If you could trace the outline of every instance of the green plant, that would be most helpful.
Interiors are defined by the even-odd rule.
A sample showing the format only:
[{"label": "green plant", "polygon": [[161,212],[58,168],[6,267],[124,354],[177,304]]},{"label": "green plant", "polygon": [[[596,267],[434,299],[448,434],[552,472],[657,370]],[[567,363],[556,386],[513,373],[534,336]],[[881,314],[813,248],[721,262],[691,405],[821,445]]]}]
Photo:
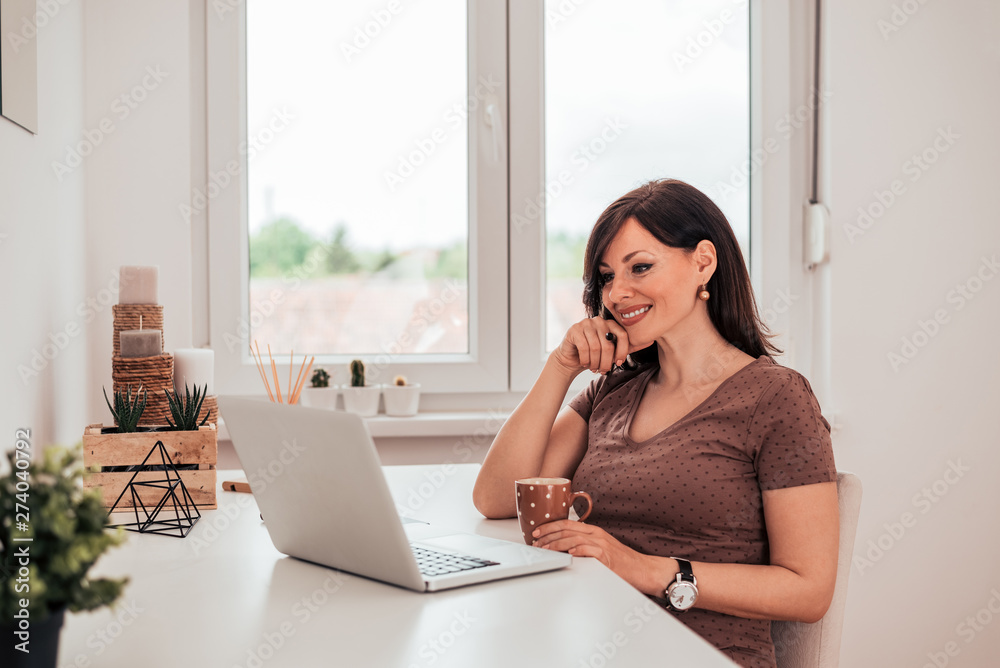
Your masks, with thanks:
[{"label": "green plant", "polygon": [[311,386],[314,388],[324,388],[329,387],[329,376],[328,372],[321,368],[317,368],[312,374],[311,379]]},{"label": "green plant", "polygon": [[114,407],[109,400],[106,393],[106,389],[102,388],[106,402],[113,416],[116,425],[120,433],[128,433],[135,432],[139,421],[146,406],[147,396],[146,390],[140,385],[133,399],[131,385],[127,385],[126,392],[114,391]]},{"label": "green plant", "polygon": [[107,516],[99,489],[84,489],[82,483],[84,473],[81,450],[50,447],[45,450],[43,456],[24,468],[17,468],[17,450],[8,451],[10,472],[0,478],[0,566],[12,569],[4,574],[0,591],[0,619],[12,621],[24,602],[33,623],[65,607],[74,612],[95,609],[112,603],[120,596],[128,579],[88,578],[87,571],[109,547],[120,544],[126,539],[123,531],[105,532]]},{"label": "green plant", "polygon": [[365,367],[363,362],[359,359],[355,359],[350,363],[351,381],[351,387],[361,387],[365,386]]},{"label": "green plant", "polygon": [[165,390],[173,420],[166,419],[172,430],[179,431],[195,431],[208,422],[210,411],[206,410],[204,417],[199,424],[198,420],[203,402],[207,393],[207,384],[202,388],[195,386],[193,394],[185,382],[185,397],[182,399],[178,397],[176,392],[172,394],[167,390]]}]

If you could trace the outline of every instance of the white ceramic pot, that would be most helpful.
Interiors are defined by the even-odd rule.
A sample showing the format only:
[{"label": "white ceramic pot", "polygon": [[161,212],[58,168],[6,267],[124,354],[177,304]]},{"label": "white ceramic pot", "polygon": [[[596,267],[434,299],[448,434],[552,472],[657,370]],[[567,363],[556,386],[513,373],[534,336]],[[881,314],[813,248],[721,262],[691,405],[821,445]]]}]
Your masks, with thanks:
[{"label": "white ceramic pot", "polygon": [[328,387],[309,387],[303,388],[299,401],[302,406],[332,410],[336,408],[338,389],[335,385]]},{"label": "white ceramic pot", "polygon": [[410,384],[405,386],[387,385],[383,386],[383,392],[386,414],[390,416],[412,416],[417,415],[420,395],[420,384]]},{"label": "white ceramic pot", "polygon": [[376,385],[358,387],[350,386],[342,386],[341,390],[343,394],[345,410],[359,415],[365,417],[375,416],[378,412],[381,392],[381,387]]}]

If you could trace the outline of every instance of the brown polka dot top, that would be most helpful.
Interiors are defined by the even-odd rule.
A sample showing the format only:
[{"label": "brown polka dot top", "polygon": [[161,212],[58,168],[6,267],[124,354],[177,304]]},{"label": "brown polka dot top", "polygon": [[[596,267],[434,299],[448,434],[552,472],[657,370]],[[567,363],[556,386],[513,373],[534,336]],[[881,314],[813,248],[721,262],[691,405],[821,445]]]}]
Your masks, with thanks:
[{"label": "brown polka dot top", "polygon": [[[762,491],[837,480],[829,428],[806,378],[763,355],[723,381],[707,399],[664,431],[640,443],[630,439],[630,424],[644,389],[659,367],[614,373],[595,380],[568,404],[589,424],[588,448],[573,477],[573,490],[590,492],[595,506],[587,522],[604,529],[624,544],[646,554],[717,563],[768,564],[768,544],[761,499]],[[775,666],[769,621],[748,619],[697,609],[676,616],[742,666]],[[665,598],[652,599],[665,608]]]}]

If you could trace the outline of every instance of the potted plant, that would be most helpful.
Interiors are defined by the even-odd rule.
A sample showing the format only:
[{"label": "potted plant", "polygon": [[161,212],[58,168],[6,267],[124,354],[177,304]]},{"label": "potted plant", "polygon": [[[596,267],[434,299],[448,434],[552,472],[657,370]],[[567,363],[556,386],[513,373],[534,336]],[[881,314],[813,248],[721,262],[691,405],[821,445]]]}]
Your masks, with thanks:
[{"label": "potted plant", "polygon": [[107,518],[100,494],[81,485],[84,472],[78,451],[48,447],[41,458],[29,463],[30,446],[26,438],[17,440],[17,449],[6,453],[11,470],[0,478],[0,566],[4,574],[0,597],[0,665],[10,668],[21,666],[56,666],[59,634],[65,613],[92,610],[116,602],[128,579],[87,578],[88,571],[107,549],[124,541],[124,531],[112,532],[104,530]]},{"label": "potted plant", "polygon": [[385,405],[385,411],[387,415],[404,417],[417,415],[420,395],[420,384],[409,384],[405,376],[397,375],[392,384],[383,387],[383,393]]},{"label": "potted plant", "polygon": [[[216,491],[217,434],[215,424],[206,424],[210,412],[203,408],[207,387],[190,389],[186,384],[184,398],[165,390],[172,417],[165,426],[137,427],[146,403],[146,393],[142,388],[133,395],[131,387],[115,392],[113,402],[104,394],[116,426],[90,425],[83,434],[83,456],[86,467],[98,467],[99,471],[86,478],[84,486],[101,488],[105,507],[111,508],[131,478],[136,466],[140,465],[158,441],[162,443],[196,505],[203,510],[217,508]],[[135,479],[140,482],[162,476],[162,472],[150,470],[141,472]],[[155,505],[157,489],[143,487],[142,494],[149,494],[148,501]],[[119,504],[119,508],[132,507],[132,498],[127,494]]]},{"label": "potted plant", "polygon": [[376,385],[367,385],[365,381],[365,367],[361,359],[355,359],[350,363],[351,385],[343,387],[345,410],[366,417],[371,417],[378,413],[381,388]]},{"label": "potted plant", "polygon": [[335,386],[330,386],[330,376],[328,372],[320,367],[314,370],[310,379],[310,387],[304,388],[301,400],[302,405],[317,408],[332,409],[336,409],[337,389]]}]

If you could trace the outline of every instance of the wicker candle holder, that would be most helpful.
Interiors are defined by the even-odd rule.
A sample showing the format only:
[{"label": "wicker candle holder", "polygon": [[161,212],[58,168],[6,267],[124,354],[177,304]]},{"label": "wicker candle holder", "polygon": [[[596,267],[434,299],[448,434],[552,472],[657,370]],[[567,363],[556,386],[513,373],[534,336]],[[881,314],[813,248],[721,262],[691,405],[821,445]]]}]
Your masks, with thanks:
[{"label": "wicker candle holder", "polygon": [[200,415],[199,414],[198,422],[200,423],[203,415],[207,409],[209,412],[207,424],[217,425],[218,421],[217,395],[211,395],[205,397]]},{"label": "wicker candle holder", "polygon": [[141,386],[147,391],[147,400],[146,407],[139,422],[139,426],[164,426],[171,415],[165,390],[173,391],[173,355],[168,352],[157,356],[138,358],[123,358],[118,356],[112,357],[112,376],[114,391],[125,391],[129,385],[134,393]]},{"label": "wicker candle holder", "polygon": [[121,331],[137,330],[141,329],[160,330],[161,334],[161,349],[166,348],[163,344],[163,306],[154,304],[116,304],[112,306],[113,316],[113,347],[112,358],[119,358],[121,354],[119,335]]}]

